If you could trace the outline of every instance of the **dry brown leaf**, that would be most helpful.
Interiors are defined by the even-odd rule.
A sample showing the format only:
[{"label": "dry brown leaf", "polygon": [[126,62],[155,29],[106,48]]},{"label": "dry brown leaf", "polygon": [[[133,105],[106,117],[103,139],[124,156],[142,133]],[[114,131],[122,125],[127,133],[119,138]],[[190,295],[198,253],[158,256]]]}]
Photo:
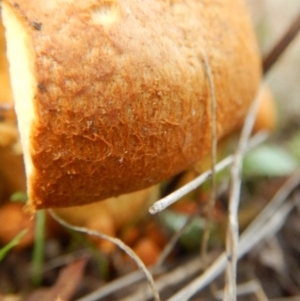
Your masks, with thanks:
[{"label": "dry brown leaf", "polygon": [[66,301],[70,299],[76,292],[79,286],[82,279],[84,270],[86,263],[86,259],[81,259],[74,262],[62,269],[56,282],[52,287],[48,289],[44,288],[36,291],[24,300],[27,301],[38,301],[42,300],[45,301],[62,300]]}]

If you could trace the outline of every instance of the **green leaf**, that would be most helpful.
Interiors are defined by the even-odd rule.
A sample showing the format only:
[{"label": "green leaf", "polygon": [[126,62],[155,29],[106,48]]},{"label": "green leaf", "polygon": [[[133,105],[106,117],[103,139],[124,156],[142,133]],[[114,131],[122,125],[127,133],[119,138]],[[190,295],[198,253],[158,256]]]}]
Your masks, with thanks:
[{"label": "green leaf", "polygon": [[11,201],[16,202],[26,202],[28,199],[27,194],[23,192],[16,192],[12,194],[10,198]]},{"label": "green leaf", "polygon": [[[200,244],[205,224],[204,220],[200,217],[195,217],[192,222],[187,228],[180,238],[179,242],[181,246],[188,250],[192,250],[199,249]],[[180,230],[186,223],[190,217],[188,215],[176,212],[169,210],[165,210],[160,216],[163,223],[167,229],[174,233]]]},{"label": "green leaf", "polygon": [[293,135],[293,136],[288,143],[288,145],[287,145],[292,154],[297,158],[298,162],[300,162],[300,130]]},{"label": "green leaf", "polygon": [[39,210],[36,214],[35,236],[35,237],[32,262],[32,280],[33,284],[37,286],[41,284],[42,278],[42,270],[44,258],[45,238],[45,229],[46,215],[46,211],[44,210]]},{"label": "green leaf", "polygon": [[188,219],[188,216],[184,214],[178,213],[171,210],[165,210],[161,215],[160,217],[164,225],[172,232],[176,232],[182,228],[186,223]]},{"label": "green leaf", "polygon": [[255,149],[245,156],[244,163],[244,167],[243,171],[245,176],[285,176],[290,174],[297,169],[299,165],[296,159],[292,154],[288,152],[283,148],[277,146],[271,145],[264,145]]},{"label": "green leaf", "polygon": [[14,240],[11,241],[6,245],[2,248],[0,250],[0,261],[2,261],[10,250],[19,244],[19,243],[22,238],[28,231],[28,229],[25,229],[23,230],[12,239]]}]

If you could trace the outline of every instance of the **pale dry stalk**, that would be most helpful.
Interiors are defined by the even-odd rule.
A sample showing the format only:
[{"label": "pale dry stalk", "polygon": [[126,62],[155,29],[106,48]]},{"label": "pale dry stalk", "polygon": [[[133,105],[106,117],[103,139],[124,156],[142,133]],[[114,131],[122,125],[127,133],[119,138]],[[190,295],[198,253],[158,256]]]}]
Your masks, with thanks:
[{"label": "pale dry stalk", "polygon": [[[196,178],[172,193],[154,203],[149,209],[149,212],[154,215],[164,210],[171,205],[187,194],[196,189],[208,179],[211,177],[213,171],[209,170],[200,175]],[[250,142],[247,151],[249,151],[257,146],[267,139],[269,135],[265,132],[261,132],[252,137]],[[218,163],[215,167],[216,174],[223,170],[231,164],[232,164],[234,156],[230,155]]]},{"label": "pale dry stalk", "polygon": [[[271,218],[265,222],[265,224],[261,225],[259,232],[252,230],[247,233],[243,233],[241,237],[239,242],[237,255],[239,259],[244,255],[256,245],[264,239],[274,235],[283,225],[292,209],[294,208],[295,204],[291,202],[288,202],[273,211]],[[196,278],[170,298],[166,301],[177,301],[188,300],[199,291],[205,287],[209,284],[218,276],[223,272],[226,266],[227,261],[227,257],[225,251],[205,270],[203,274]],[[251,223],[255,224],[260,221],[260,215]]]},{"label": "pale dry stalk", "polygon": [[201,247],[201,258],[204,264],[204,266],[207,261],[207,251],[210,234],[212,222],[212,217],[216,199],[216,176],[217,154],[217,113],[216,115],[217,107],[217,103],[215,93],[215,89],[213,76],[206,52],[203,48],[202,51],[202,57],[205,71],[206,75],[209,85],[210,97],[211,119],[211,140],[212,138],[211,147],[211,177],[210,198],[208,204],[208,210],[207,221],[205,225]]},{"label": "pale dry stalk", "polygon": [[261,98],[261,95],[263,87],[260,87],[259,91],[250,108],[245,120],[238,146],[234,158],[231,170],[231,183],[229,193],[229,208],[228,225],[226,239],[226,250],[228,263],[226,271],[224,295],[224,301],[236,301],[236,282],[237,256],[239,230],[238,223],[238,210],[240,197],[241,177],[241,173],[243,160],[255,121]]},{"label": "pale dry stalk", "polygon": [[111,242],[117,246],[125,252],[137,265],[143,272],[150,285],[153,295],[155,301],[161,301],[159,294],[155,286],[154,280],[150,272],[145,265],[141,259],[137,256],[133,250],[122,241],[119,239],[97,231],[83,227],[75,226],[70,224],[58,216],[52,209],[48,209],[49,214],[60,224],[65,227],[72,230],[79,232],[84,233],[91,236],[95,236],[101,239],[103,239]]}]

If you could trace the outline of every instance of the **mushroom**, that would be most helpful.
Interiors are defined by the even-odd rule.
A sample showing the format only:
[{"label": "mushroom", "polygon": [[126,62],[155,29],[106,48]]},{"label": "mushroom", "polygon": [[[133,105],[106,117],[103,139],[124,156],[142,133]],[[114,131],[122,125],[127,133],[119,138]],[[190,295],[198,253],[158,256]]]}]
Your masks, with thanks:
[{"label": "mushroom", "polygon": [[261,64],[255,37],[245,4],[242,0],[229,0],[225,1],[137,0],[55,0],[51,1],[29,0],[2,0],[3,21],[6,28],[7,49],[13,92],[25,162],[29,203],[33,209],[76,206],[86,204],[146,188],[170,177],[192,166],[211,150],[211,129],[210,92],[203,62],[203,53],[206,53],[213,74],[217,106],[217,135],[220,139],[240,126],[261,82]]}]

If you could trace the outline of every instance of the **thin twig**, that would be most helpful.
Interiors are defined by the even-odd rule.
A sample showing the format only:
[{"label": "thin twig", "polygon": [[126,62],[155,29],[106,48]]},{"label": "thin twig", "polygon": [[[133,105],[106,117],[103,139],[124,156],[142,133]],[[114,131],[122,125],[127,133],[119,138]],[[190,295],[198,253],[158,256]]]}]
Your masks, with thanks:
[{"label": "thin twig", "polygon": [[211,179],[210,198],[208,204],[208,211],[207,222],[204,229],[201,247],[201,257],[205,265],[206,259],[207,249],[210,236],[211,226],[212,222],[213,210],[215,206],[216,196],[216,172],[215,167],[217,163],[217,113],[216,115],[217,105],[215,93],[215,89],[213,76],[207,56],[207,55],[204,49],[202,49],[202,57],[204,65],[204,69],[208,80],[210,93],[211,120],[211,157],[212,155],[211,162]]},{"label": "thin twig", "polygon": [[[242,257],[246,253],[251,249],[259,242],[263,239],[273,234],[280,229],[285,221],[288,215],[294,207],[294,204],[288,203],[283,205],[278,212],[276,212],[259,233],[250,233],[254,234],[242,240],[243,236],[241,238],[238,248],[238,258]],[[178,301],[187,300],[210,283],[213,280],[223,272],[226,266],[227,259],[224,251],[205,272],[185,287],[172,296],[168,301]]]},{"label": "thin twig", "polygon": [[[250,250],[258,243],[264,239],[273,235],[283,226],[287,217],[296,204],[292,202],[284,204],[285,196],[290,194],[293,189],[295,189],[296,185],[292,186],[286,185],[293,177],[293,182],[295,183],[300,181],[300,172],[299,170],[297,182],[294,175],[283,185],[279,191],[285,190],[286,194],[279,193],[274,196],[267,207],[269,208],[268,213],[269,219],[264,220],[265,210],[263,210],[243,233],[240,238],[238,249],[238,258],[240,258]],[[226,266],[226,262],[227,260],[225,252],[221,254],[205,272],[174,295],[167,301],[178,301],[187,300],[207,285],[214,279],[222,273]],[[273,206],[272,203],[281,204],[281,206]],[[287,187],[291,189],[288,194]],[[279,197],[283,198],[279,202]]]},{"label": "thin twig", "polygon": [[[266,237],[273,234],[283,225],[288,214],[292,208],[288,203],[286,207],[281,205],[286,198],[297,186],[300,180],[300,169],[292,175],[282,186],[270,202],[260,214],[248,227],[243,233],[239,243],[238,254],[239,258],[249,251],[256,244]],[[132,273],[109,283],[90,294],[76,301],[94,301],[106,297],[115,292],[133,284],[138,282],[143,279],[143,274],[140,270]],[[224,252],[204,274],[200,276],[201,278],[195,286],[199,285],[199,290],[211,282],[207,278],[208,276],[212,280],[220,274],[221,274],[226,265],[226,256]],[[198,291],[196,290],[190,292],[188,287],[186,290],[191,294],[187,298],[170,300],[174,301],[175,300],[181,301],[182,300],[186,300]],[[181,277],[185,277],[184,273]]]},{"label": "thin twig", "polygon": [[72,225],[67,222],[58,216],[53,210],[49,209],[48,210],[49,214],[59,223],[65,227],[75,231],[84,233],[88,235],[95,236],[101,239],[103,239],[111,242],[117,246],[121,249],[130,257],[134,260],[137,265],[143,272],[150,285],[153,294],[154,300],[159,301],[160,301],[160,297],[155,285],[153,278],[151,274],[145,265],[142,261],[135,253],[132,249],[119,239],[105,234],[97,231],[82,227]]},{"label": "thin twig", "polygon": [[268,204],[262,211],[256,220],[256,223],[251,223],[243,233],[243,235],[245,235],[249,236],[251,232],[254,236],[256,232],[260,231],[260,229],[265,222],[272,217],[273,213],[278,209],[287,198],[292,191],[296,189],[300,182],[300,168],[294,172],[288,179],[280,188],[275,195],[272,200],[273,201],[268,203]]},{"label": "thin twig", "polygon": [[[262,231],[260,230],[264,228],[264,224],[273,216],[275,211],[278,211],[283,202],[288,196],[297,186],[300,180],[300,168],[284,183],[270,202],[264,209],[256,219],[248,227],[242,234],[239,248],[248,242],[252,240],[251,235],[257,238],[257,233]],[[106,297],[115,292],[122,289],[127,287],[142,280],[144,276],[143,272],[139,271],[136,271],[125,276],[115,280],[109,283],[88,295],[76,301],[94,301]],[[176,239],[174,236],[171,240],[175,240],[170,246],[174,246],[179,237],[180,236],[176,235]],[[242,249],[243,254],[249,251],[246,249]],[[217,267],[220,269],[219,273],[222,273],[222,266]],[[157,272],[157,266],[154,267],[155,272]],[[223,255],[225,260],[226,258],[224,254]],[[224,268],[226,261],[224,261]],[[250,244],[250,250],[252,245]],[[217,274],[215,277],[219,275]]]},{"label": "thin twig", "polygon": [[[208,179],[209,179],[212,173],[211,170],[208,170],[187,184],[165,197],[156,202],[148,209],[151,214],[156,214],[162,211],[174,203],[187,194],[196,189]],[[264,132],[260,132],[255,135],[251,140],[248,147],[247,151],[249,151],[255,147],[260,144],[268,138],[268,133]],[[215,167],[216,174],[221,171],[230,165],[233,161],[233,155],[230,155],[218,163]]]},{"label": "thin twig", "polygon": [[[255,294],[257,297],[259,301],[269,301],[262,288],[260,282],[255,279],[249,281],[238,285],[236,293],[237,293],[237,296],[240,296],[250,294]],[[215,298],[220,300],[223,299],[223,291],[221,290],[219,291],[218,291],[214,294]]]},{"label": "thin twig", "polygon": [[[192,259],[184,264],[182,264],[178,267],[170,271],[166,274],[159,277],[156,281],[156,287],[160,293],[161,292],[166,289],[172,287],[178,287],[179,284],[196,275],[202,270],[203,270],[204,266],[198,257]],[[142,286],[132,294],[123,299],[118,301],[145,301],[151,297],[151,292],[148,287]],[[210,254],[208,261],[212,261],[216,256],[216,254]]]},{"label": "thin twig", "polygon": [[256,292],[255,291],[256,298],[257,296],[258,301],[269,301],[269,300],[264,290],[263,289],[262,285],[259,282],[258,284],[259,286]]},{"label": "thin twig", "polygon": [[252,104],[246,117],[239,142],[231,169],[231,183],[229,193],[229,212],[228,225],[226,239],[226,250],[228,261],[225,280],[224,299],[226,301],[236,301],[236,280],[237,258],[237,252],[239,231],[238,222],[238,212],[240,196],[241,178],[241,174],[243,158],[246,151],[248,142],[253,128],[260,102],[261,98],[262,87],[261,86],[259,92]]},{"label": "thin twig", "polygon": [[144,273],[143,271],[139,270],[138,270],[131,273],[112,281],[99,288],[93,292],[81,298],[76,300],[77,301],[94,301],[102,299],[116,292],[126,288],[130,286],[139,282],[145,278]]},{"label": "thin twig", "polygon": [[277,60],[278,58],[290,44],[292,41],[296,36],[300,29],[300,11],[289,28],[282,37],[275,45],[270,52],[266,56],[263,61],[263,69],[264,73],[267,73]]},{"label": "thin twig", "polygon": [[[155,265],[154,269],[155,269],[161,266],[171,252],[174,247],[179,239],[185,231],[193,222],[196,217],[197,219],[197,217],[199,213],[197,212],[196,214],[188,218],[186,222],[184,224],[181,229],[174,234],[169,241],[162,251]],[[249,144],[249,150],[251,149],[266,139],[266,133],[261,133],[251,139],[251,144]],[[228,166],[232,161],[234,156],[230,156],[225,159],[219,163],[217,170],[217,172],[221,170],[222,170],[222,166],[227,167],[224,165],[228,163]],[[224,162],[226,163],[221,166],[220,170],[218,169],[223,161]]]},{"label": "thin twig", "polygon": [[69,254],[67,254],[53,258],[53,259],[45,263],[44,264],[43,269],[43,273],[44,273],[53,269],[69,264],[80,258],[90,258],[91,256],[88,250],[86,249],[81,249]]}]

